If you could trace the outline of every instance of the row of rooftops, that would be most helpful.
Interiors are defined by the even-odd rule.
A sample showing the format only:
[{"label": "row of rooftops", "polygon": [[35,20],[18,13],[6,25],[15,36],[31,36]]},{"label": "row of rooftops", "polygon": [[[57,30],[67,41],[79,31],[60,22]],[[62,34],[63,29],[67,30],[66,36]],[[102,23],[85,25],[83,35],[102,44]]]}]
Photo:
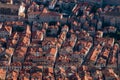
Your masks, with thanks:
[{"label": "row of rooftops", "polygon": [[[11,58],[13,55],[13,61],[22,61],[23,63],[25,56],[27,56],[26,59],[27,61],[31,61],[28,59],[30,59],[34,58],[33,63],[38,60],[38,62],[39,60],[40,62],[39,57],[42,53],[43,55],[40,57],[45,56],[41,59],[45,60],[45,58],[49,60],[50,60],[50,57],[53,61],[54,63],[55,61],[57,48],[55,46],[59,44],[60,45],[62,46],[60,47],[62,51],[62,49],[63,48],[68,51],[64,52],[62,52],[62,54],[61,54],[60,50],[59,53],[61,58],[59,58],[57,59],[61,59],[63,61],[69,60],[69,56],[71,60],[74,61],[73,59],[76,58],[76,55],[73,54],[85,54],[83,55],[85,56],[80,55],[80,57],[77,57],[82,59],[82,57],[84,58],[88,53],[89,55],[89,51],[93,45],[93,43],[88,41],[81,40],[80,38],[78,40],[77,37],[80,37],[82,38],[82,35],[87,34],[86,31],[80,31],[85,34],[81,34],[78,36],[76,36],[75,32],[74,35],[72,32],[70,39],[69,37],[69,41],[66,36],[69,30],[68,26],[67,25],[63,26],[61,30],[61,34],[59,35],[58,39],[56,38],[44,37],[46,36],[42,37],[45,39],[41,40],[42,42],[41,48],[38,48],[41,46],[36,46],[35,48],[32,46],[29,47],[31,41],[30,40],[32,34],[30,26],[26,25],[23,26],[26,26],[25,29],[26,30],[21,33],[16,32],[12,33],[11,34],[11,38],[7,41],[11,41],[14,43],[11,43],[17,46],[8,45],[7,47],[8,47],[5,51],[6,54],[10,55]],[[114,39],[110,38],[96,38],[95,42],[96,40],[97,44],[100,40],[100,44],[102,42],[105,44],[101,45],[99,44],[96,46],[94,46],[95,48],[92,48],[100,53],[101,52],[101,55],[106,56],[106,52],[107,54],[107,58],[110,51],[108,53],[109,48],[107,49],[106,50],[104,46],[113,47],[114,41]],[[103,59],[102,58],[98,59],[98,60],[93,58],[92,59],[92,55],[90,59],[95,61],[97,60],[97,61],[98,63],[102,61],[99,59]],[[108,59],[111,61],[111,60],[114,62],[112,63],[116,62],[112,60],[113,58],[117,59],[116,57],[112,57],[112,56]],[[75,51],[73,49],[75,45],[77,49],[78,48],[79,48],[77,52],[73,52]],[[1,52],[4,51],[4,48],[1,47]],[[52,56],[49,57],[49,53],[53,55],[53,58]],[[100,51],[97,51],[103,49],[101,48],[104,47],[102,52]],[[71,45],[65,46],[65,45],[69,43]],[[13,24],[8,24],[12,27]],[[71,49],[73,53],[68,52],[70,51]],[[44,50],[48,50],[48,53],[47,51],[43,52]],[[33,36],[33,40],[34,38],[36,36]],[[94,57],[94,52],[92,53],[93,55]],[[35,43],[33,44],[37,44],[39,43]],[[50,46],[52,47],[54,48],[50,48]],[[64,56],[64,58],[62,55],[63,54]],[[83,60],[84,61],[83,59],[81,62],[81,64]],[[37,40],[40,41],[40,39]],[[117,51],[119,49],[118,47]],[[62,56],[63,58],[65,59],[62,59]],[[66,65],[68,63],[67,61]],[[8,43],[9,44],[12,42]],[[97,46],[98,48],[96,48]],[[70,53],[70,57],[69,55]],[[38,55],[38,59],[37,57]],[[68,59],[67,57],[68,55]],[[58,61],[60,60],[56,60]],[[60,62],[56,62],[58,63]],[[49,29],[49,26],[48,27]],[[59,41],[60,40],[62,41]],[[44,49],[45,48],[47,49]],[[98,56],[98,53],[97,54]],[[72,56],[73,55],[73,58]],[[7,59],[7,56],[6,57]]]},{"label": "row of rooftops", "polygon": [[[92,29],[94,29],[93,27]],[[91,29],[91,28],[90,27],[90,29]]]},{"label": "row of rooftops", "polygon": [[105,14],[113,16],[119,16],[120,8],[120,6],[108,6],[110,5],[107,6],[103,9],[105,13]]},{"label": "row of rooftops", "polygon": [[[103,70],[95,69],[95,67],[93,73],[90,72],[92,72],[92,68],[86,66],[82,66],[77,68],[74,66],[70,66],[72,67],[64,67],[66,68],[60,67],[56,67],[55,71],[57,79],[59,80],[64,78],[68,80],[71,79],[75,80],[73,79],[78,80],[83,80],[90,79],[88,80],[101,79],[107,79],[111,77],[112,79],[114,78],[110,76],[116,75],[115,74],[112,69],[107,69]],[[106,72],[106,71],[108,71],[107,75]]]},{"label": "row of rooftops", "polygon": [[[16,69],[8,71],[4,69],[4,71],[2,67],[0,70],[0,72],[3,73],[2,76],[3,78],[0,79],[13,79],[13,80],[20,79],[27,80],[31,79],[35,79],[42,80],[40,79],[46,80],[47,78],[47,80],[51,79],[54,80],[54,76],[53,69],[54,68],[48,67],[39,66],[33,67],[30,71],[29,68],[26,66],[25,65],[26,69],[27,70],[23,69],[21,71],[18,69]],[[6,74],[6,78],[5,77]]]},{"label": "row of rooftops", "polygon": [[[5,74],[7,78],[5,79],[15,79],[13,80],[20,79],[26,80],[33,79],[44,80],[48,79],[47,80],[51,79],[54,80],[56,78],[58,80],[64,79],[68,80],[70,79],[75,80],[73,79],[78,80],[83,80],[90,79],[88,80],[101,79],[115,79],[119,80],[119,78],[116,73],[115,73],[113,69],[110,68],[106,69],[103,70],[94,68],[94,72],[92,68],[82,65],[84,66],[79,66],[77,69],[75,66],[65,67],[55,67],[55,71],[53,71],[53,68],[49,67],[36,66],[36,67],[31,68],[31,70],[28,69],[29,70],[25,70],[23,69],[20,71],[16,69],[17,70],[6,71],[6,70],[1,68],[0,71],[0,72],[4,74],[0,74],[3,76],[1,77],[5,77]],[[27,68],[27,66],[25,67]],[[55,78],[54,76],[55,74]]]},{"label": "row of rooftops", "polygon": [[[53,80],[55,78],[59,80],[63,79],[63,78],[67,80],[73,79],[74,80],[84,80],[88,79],[92,80],[96,79],[97,76],[95,76],[94,77],[94,73],[89,70],[93,70],[92,69],[86,70],[86,68],[91,68],[90,66],[94,66],[92,68],[98,68],[96,69],[103,67],[114,68],[112,69],[107,69],[107,70],[112,72],[112,77],[117,79],[116,75],[116,71],[112,71],[119,67],[116,65],[120,63],[117,63],[118,60],[117,56],[119,53],[118,51],[120,50],[119,45],[115,43],[115,39],[113,38],[107,38],[103,37],[104,32],[105,33],[102,29],[98,30],[95,29],[95,25],[99,22],[99,19],[95,19],[93,18],[97,15],[93,13],[87,14],[84,11],[86,11],[90,12],[91,9],[86,9],[86,5],[84,6],[83,4],[83,8],[84,15],[78,17],[79,20],[78,21],[74,19],[70,21],[72,25],[61,25],[60,21],[58,23],[54,25],[50,25],[46,22],[40,23],[36,21],[33,21],[33,25],[28,25],[26,24],[22,21],[6,21],[0,24],[2,25],[1,29],[6,28],[5,29],[4,33],[2,29],[0,33],[10,34],[7,36],[3,36],[0,40],[0,57],[1,67],[7,66],[9,67],[5,69],[1,68],[0,73],[0,77],[4,75],[3,79],[4,78],[8,79],[12,79],[17,80],[18,78],[22,78],[23,80],[36,79],[41,80],[41,79],[45,80],[49,80],[50,78]],[[99,71],[95,72],[99,75],[102,80],[104,76],[100,76],[101,75],[105,75],[106,79],[109,78],[110,74],[109,72],[107,78],[106,76],[104,72],[106,71]],[[48,37],[46,34],[48,33],[48,29],[52,30],[51,31],[50,33],[54,33],[52,37]],[[79,66],[81,66],[85,68],[85,70],[80,70],[76,71],[75,69]],[[73,69],[66,69],[63,67],[65,67],[69,66],[74,65]],[[111,31],[112,30],[117,28],[111,26],[106,29]],[[55,74],[53,70],[57,69],[52,66],[62,67],[59,70],[58,68]],[[85,25],[85,28],[88,27],[85,30],[82,25],[87,23],[85,22],[88,21],[88,25]],[[23,29],[23,31],[19,33],[16,28]],[[56,13],[57,12],[50,12],[50,16],[54,14],[55,17]],[[28,14],[34,13],[37,14],[41,14],[41,12],[32,12]],[[12,68],[12,66],[18,66],[17,72],[15,67]],[[43,11],[45,15],[47,11],[49,13],[46,9]],[[53,32],[55,31],[59,31],[60,29],[60,33],[55,33]],[[88,65],[88,66],[84,67],[83,64]],[[54,37],[53,36],[57,34],[57,37]],[[8,26],[8,29],[5,27]],[[91,24],[92,26],[89,25]],[[48,68],[43,68],[46,67]],[[22,69],[24,70],[19,70]]]}]

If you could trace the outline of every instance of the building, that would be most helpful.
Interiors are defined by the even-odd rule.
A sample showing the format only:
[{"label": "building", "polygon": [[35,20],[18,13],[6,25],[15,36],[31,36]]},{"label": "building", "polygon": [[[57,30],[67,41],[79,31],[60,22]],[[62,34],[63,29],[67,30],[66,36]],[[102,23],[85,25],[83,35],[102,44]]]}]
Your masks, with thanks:
[{"label": "building", "polygon": [[120,52],[118,55],[118,67],[120,67]]},{"label": "building", "polygon": [[49,9],[54,9],[55,6],[57,2],[57,0],[52,0],[49,6]]},{"label": "building", "polygon": [[0,79],[6,80],[5,79],[5,78],[7,70],[0,68]]},{"label": "building", "polygon": [[103,0],[78,0],[81,2],[86,2],[91,3],[94,4],[92,3],[102,5],[103,4]]},{"label": "building", "polygon": [[41,13],[41,15],[39,17],[39,21],[42,22],[49,22],[54,21],[52,22],[56,21],[54,22],[58,21],[61,21],[62,17],[62,15],[58,13],[54,12],[50,12],[44,13],[45,12]]},{"label": "building", "polygon": [[26,4],[22,3],[19,8],[18,16],[21,17],[25,17],[25,5]]},{"label": "building", "polygon": [[104,5],[105,4],[116,5],[120,5],[120,0],[103,0]]},{"label": "building", "polygon": [[102,27],[102,21],[99,20],[97,24],[97,29],[101,29]]},{"label": "building", "polygon": [[0,29],[0,37],[9,37],[11,35],[12,31],[12,27],[10,26],[6,26]]},{"label": "building", "polygon": [[11,20],[16,20],[17,18],[19,6],[18,5],[6,4],[1,3],[3,4],[1,4],[0,2],[0,21]]},{"label": "building", "polygon": [[59,13],[55,12],[47,11],[49,10],[45,9],[41,12],[32,12],[28,14],[28,21],[30,22],[36,20],[39,22],[53,22],[62,21],[63,17],[63,15]]},{"label": "building", "polygon": [[102,19],[103,17],[104,22],[109,24],[109,22],[111,26],[119,26],[120,24],[120,12],[107,12],[103,14],[101,14]]},{"label": "building", "polygon": [[42,13],[40,12],[30,12],[32,13],[28,13],[28,21],[31,22],[38,18],[38,16]]}]

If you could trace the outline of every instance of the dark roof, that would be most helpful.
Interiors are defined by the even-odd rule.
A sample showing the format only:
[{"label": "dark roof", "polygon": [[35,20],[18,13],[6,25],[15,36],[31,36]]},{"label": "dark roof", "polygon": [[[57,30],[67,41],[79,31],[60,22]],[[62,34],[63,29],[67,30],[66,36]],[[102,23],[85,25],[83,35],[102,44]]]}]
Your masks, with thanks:
[{"label": "dark roof", "polygon": [[105,15],[112,16],[120,16],[120,12],[109,12],[105,13]]}]

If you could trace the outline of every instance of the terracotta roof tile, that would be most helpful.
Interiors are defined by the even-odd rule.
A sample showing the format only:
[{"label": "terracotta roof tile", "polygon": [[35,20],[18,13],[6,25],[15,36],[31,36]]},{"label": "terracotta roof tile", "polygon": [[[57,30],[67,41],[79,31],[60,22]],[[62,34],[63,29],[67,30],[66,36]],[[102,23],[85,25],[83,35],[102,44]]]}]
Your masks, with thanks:
[{"label": "terracotta roof tile", "polygon": [[14,51],[14,48],[8,48],[8,50],[7,48],[5,52],[8,54],[13,55]]}]

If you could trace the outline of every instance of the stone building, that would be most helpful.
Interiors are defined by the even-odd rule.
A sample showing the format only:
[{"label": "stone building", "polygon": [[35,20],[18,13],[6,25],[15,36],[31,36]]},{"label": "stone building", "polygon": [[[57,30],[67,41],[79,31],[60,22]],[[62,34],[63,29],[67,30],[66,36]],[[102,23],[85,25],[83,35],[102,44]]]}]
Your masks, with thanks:
[{"label": "stone building", "polygon": [[120,12],[108,12],[110,13],[101,14],[101,16],[105,23],[110,23],[111,26],[118,26],[120,29],[119,25],[120,27]]},{"label": "stone building", "polygon": [[0,21],[11,20],[16,20],[17,19],[19,6],[18,5],[6,4],[0,3]]},{"label": "stone building", "polygon": [[103,4],[107,4],[114,5],[120,5],[120,0],[103,0]]}]

